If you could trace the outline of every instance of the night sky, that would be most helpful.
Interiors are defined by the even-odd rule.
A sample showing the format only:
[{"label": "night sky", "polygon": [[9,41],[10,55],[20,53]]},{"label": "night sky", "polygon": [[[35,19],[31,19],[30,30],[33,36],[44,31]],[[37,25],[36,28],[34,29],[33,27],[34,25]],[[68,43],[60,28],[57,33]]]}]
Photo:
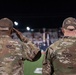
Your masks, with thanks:
[{"label": "night sky", "polygon": [[19,22],[19,26],[17,28],[23,29],[27,26],[30,26],[32,28],[57,28],[61,27],[63,20],[68,17],[75,17],[76,19],[76,6],[75,2],[72,2],[68,0],[67,1],[63,1],[59,2],[58,0],[56,1],[46,1],[42,0],[38,1],[30,1],[32,2],[28,1],[19,1],[21,0],[17,1],[12,1],[10,0],[10,3],[8,0],[4,1],[2,1],[4,0],[0,1],[0,18],[4,18],[5,17],[10,18],[13,22],[15,21]]}]

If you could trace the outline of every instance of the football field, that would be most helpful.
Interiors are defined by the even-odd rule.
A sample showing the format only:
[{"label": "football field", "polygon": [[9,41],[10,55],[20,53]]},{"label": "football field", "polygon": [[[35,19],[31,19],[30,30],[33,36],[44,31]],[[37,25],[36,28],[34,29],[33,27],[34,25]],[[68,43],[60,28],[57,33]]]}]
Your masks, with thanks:
[{"label": "football field", "polygon": [[24,71],[25,69],[24,74],[25,75],[42,75],[42,65],[43,55],[42,55],[39,60],[38,60],[34,62],[25,61],[24,66]]}]

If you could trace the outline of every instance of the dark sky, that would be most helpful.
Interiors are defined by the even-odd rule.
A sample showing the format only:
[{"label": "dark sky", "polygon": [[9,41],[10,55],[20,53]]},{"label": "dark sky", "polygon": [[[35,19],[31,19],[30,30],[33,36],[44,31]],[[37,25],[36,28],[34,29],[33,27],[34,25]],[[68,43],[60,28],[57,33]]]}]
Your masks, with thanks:
[{"label": "dark sky", "polygon": [[38,0],[34,1],[29,2],[31,1],[19,1],[21,0],[17,1],[12,1],[10,0],[10,3],[8,0],[4,1],[2,1],[4,0],[0,1],[0,18],[7,17],[11,19],[12,21],[16,21],[20,23],[19,24],[18,28],[25,28],[26,26],[30,26],[32,28],[45,28],[43,27],[48,28],[57,28],[61,27],[63,20],[68,17],[75,17],[76,19],[76,6],[75,2],[72,2],[68,0],[66,1],[57,1],[59,0],[55,1],[54,0],[52,1],[43,1],[45,0],[36,1]]}]

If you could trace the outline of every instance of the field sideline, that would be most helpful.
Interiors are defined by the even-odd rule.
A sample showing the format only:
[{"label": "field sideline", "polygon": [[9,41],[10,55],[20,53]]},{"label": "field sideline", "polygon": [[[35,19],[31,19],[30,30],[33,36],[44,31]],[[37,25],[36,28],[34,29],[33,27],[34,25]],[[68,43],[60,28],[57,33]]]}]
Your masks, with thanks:
[{"label": "field sideline", "polygon": [[[43,54],[42,54],[41,58],[38,60],[34,62],[25,61],[24,66],[24,71],[25,69],[24,74],[25,75],[43,75],[40,73],[34,73],[34,70],[35,72],[38,68],[42,68],[42,66]],[[38,71],[41,72],[41,71],[42,70]]]}]

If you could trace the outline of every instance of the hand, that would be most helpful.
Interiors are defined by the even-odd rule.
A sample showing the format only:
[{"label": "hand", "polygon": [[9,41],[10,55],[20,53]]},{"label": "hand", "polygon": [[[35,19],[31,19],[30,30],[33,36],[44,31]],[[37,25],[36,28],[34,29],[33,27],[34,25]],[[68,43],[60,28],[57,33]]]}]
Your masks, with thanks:
[{"label": "hand", "polygon": [[30,41],[29,40],[28,38],[24,36],[21,32],[14,28],[13,29],[16,33],[18,37],[19,37],[21,41],[26,42]]}]

